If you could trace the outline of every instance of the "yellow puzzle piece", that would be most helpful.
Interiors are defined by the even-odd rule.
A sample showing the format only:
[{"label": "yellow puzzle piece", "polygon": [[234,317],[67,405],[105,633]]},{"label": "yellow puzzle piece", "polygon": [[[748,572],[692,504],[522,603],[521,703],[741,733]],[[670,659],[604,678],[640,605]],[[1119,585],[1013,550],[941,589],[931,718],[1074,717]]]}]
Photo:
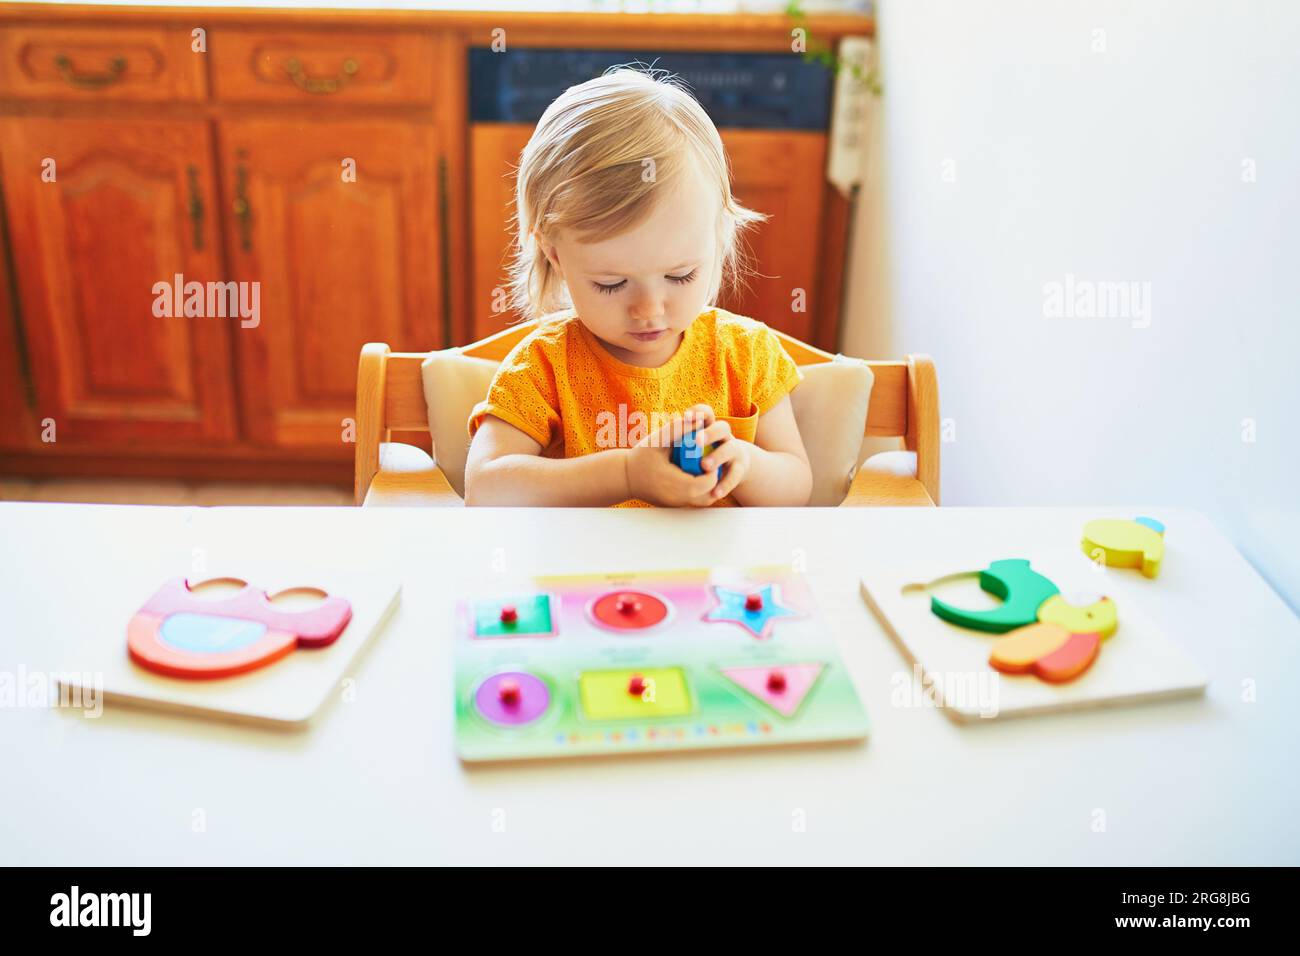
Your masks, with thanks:
[{"label": "yellow puzzle piece", "polygon": [[1093,560],[1100,558],[1107,567],[1138,567],[1145,576],[1152,578],[1158,575],[1164,551],[1163,539],[1164,525],[1154,519],[1139,516],[1136,520],[1098,519],[1090,521],[1085,525],[1081,549]]},{"label": "yellow puzzle piece", "polygon": [[692,707],[684,673],[681,668],[648,668],[583,672],[578,679],[582,711],[588,719],[597,720],[654,718],[691,714]]},{"label": "yellow puzzle piece", "polygon": [[1108,596],[1083,607],[1069,604],[1064,597],[1058,594],[1048,599],[1038,608],[1038,622],[1059,624],[1071,633],[1094,632],[1105,638],[1112,636],[1118,627],[1117,606]]}]

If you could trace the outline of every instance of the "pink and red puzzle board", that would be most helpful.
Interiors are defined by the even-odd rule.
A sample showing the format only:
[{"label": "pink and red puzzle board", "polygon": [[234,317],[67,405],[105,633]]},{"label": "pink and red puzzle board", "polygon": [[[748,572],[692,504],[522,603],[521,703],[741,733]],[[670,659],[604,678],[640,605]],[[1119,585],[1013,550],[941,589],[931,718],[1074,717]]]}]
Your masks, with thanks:
[{"label": "pink and red puzzle board", "polygon": [[[104,700],[205,716],[281,726],[306,726],[332,692],[337,692],[359,652],[398,607],[401,586],[356,573],[323,571],[312,574],[313,587],[266,574],[256,584],[228,576],[208,575],[194,583],[178,577],[165,581],[115,625],[88,641],[71,664],[73,672],[65,681],[74,687],[84,674],[102,675]],[[287,597],[315,604],[300,610],[284,608],[280,600]],[[225,584],[229,589],[211,597],[200,584]]]},{"label": "pink and red puzzle board", "polygon": [[287,611],[274,607],[272,596],[245,581],[235,594],[216,602],[195,596],[186,578],[175,578],[165,583],[133,617],[128,627],[128,647],[132,660],[151,671],[173,677],[197,680],[225,678],[273,664],[298,648],[321,649],[335,643],[353,616],[348,600],[313,589],[294,589],[319,595],[321,604],[308,610]]}]

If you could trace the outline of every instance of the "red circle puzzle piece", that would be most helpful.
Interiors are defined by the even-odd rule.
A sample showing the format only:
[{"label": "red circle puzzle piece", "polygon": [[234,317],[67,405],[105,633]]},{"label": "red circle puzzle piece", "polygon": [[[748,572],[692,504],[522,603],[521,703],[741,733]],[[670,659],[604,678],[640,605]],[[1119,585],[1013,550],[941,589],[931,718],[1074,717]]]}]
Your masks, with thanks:
[{"label": "red circle puzzle piece", "polygon": [[634,590],[620,590],[606,593],[591,605],[591,615],[599,625],[615,630],[636,630],[652,627],[662,622],[668,617],[669,609],[665,601],[651,593]]}]

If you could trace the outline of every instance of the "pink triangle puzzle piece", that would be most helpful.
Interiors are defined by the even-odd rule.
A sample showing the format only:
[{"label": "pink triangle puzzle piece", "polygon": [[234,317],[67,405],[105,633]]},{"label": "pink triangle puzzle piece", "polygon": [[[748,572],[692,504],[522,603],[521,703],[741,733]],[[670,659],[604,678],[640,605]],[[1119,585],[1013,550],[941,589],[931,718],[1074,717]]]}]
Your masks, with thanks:
[{"label": "pink triangle puzzle piece", "polygon": [[723,675],[756,698],[787,718],[794,716],[826,666],[821,663],[805,663],[801,664],[780,664],[722,668]]}]

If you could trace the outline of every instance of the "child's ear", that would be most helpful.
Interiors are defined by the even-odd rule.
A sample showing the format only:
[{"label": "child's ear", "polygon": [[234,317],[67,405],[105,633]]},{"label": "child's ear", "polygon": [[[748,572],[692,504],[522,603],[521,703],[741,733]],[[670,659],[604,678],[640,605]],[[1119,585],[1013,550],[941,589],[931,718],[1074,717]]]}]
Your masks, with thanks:
[{"label": "child's ear", "polygon": [[541,250],[557,273],[563,278],[563,271],[560,264],[557,248],[554,243],[550,241],[534,228],[532,231],[536,242]]}]

